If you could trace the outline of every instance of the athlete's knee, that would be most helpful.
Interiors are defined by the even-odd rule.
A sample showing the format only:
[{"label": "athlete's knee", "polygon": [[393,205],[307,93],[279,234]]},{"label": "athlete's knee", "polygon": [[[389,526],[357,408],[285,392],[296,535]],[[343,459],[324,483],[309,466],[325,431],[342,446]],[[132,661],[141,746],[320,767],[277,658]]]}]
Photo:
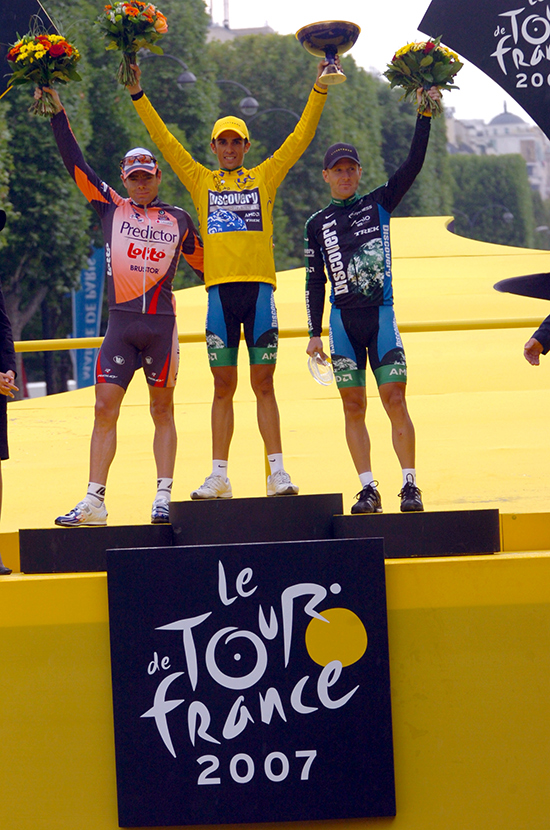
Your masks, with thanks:
[{"label": "athlete's knee", "polygon": [[362,389],[349,388],[341,391],[341,394],[345,418],[351,421],[364,420],[366,415],[366,395]]},{"label": "athlete's knee", "polygon": [[237,367],[219,367],[212,370],[214,382],[214,394],[216,398],[221,399],[233,398],[237,385]]},{"label": "athlete's knee", "polygon": [[405,394],[405,384],[397,384],[392,383],[382,385],[379,390],[382,401],[386,411],[390,417],[394,416],[397,417],[408,416],[408,413]]},{"label": "athlete's knee", "polygon": [[156,425],[164,425],[173,423],[174,419],[174,413],[173,396],[167,396],[165,397],[151,397],[150,402],[150,412],[153,420]]},{"label": "athlete's knee", "polygon": [[251,386],[256,397],[265,397],[274,395],[274,371],[275,367],[271,365],[256,365],[251,367]]},{"label": "athlete's knee", "polygon": [[121,399],[116,396],[98,394],[96,397],[94,413],[95,422],[102,426],[110,426],[116,424],[119,415]]}]

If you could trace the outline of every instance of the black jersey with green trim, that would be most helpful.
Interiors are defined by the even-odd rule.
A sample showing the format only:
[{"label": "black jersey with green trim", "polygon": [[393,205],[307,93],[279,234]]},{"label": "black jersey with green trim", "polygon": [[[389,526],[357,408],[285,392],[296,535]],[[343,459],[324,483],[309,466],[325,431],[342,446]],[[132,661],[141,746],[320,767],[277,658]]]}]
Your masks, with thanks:
[{"label": "black jersey with green trim", "polygon": [[408,158],[386,184],[361,197],[356,194],[344,201],[334,199],[324,208],[311,216],[306,223],[304,240],[306,273],[306,304],[310,336],[321,336],[327,274],[331,285],[330,300],[338,309],[393,305],[392,268],[389,224],[391,214],[413,183],[423,165],[429,138],[431,117],[419,115]]},{"label": "black jersey with green trim", "polygon": [[163,202],[157,197],[151,204],[144,206],[122,197],[104,182],[86,162],[74,135],[64,109],[51,118],[54,135],[65,166],[79,188],[100,217],[105,244],[105,254],[109,309],[134,312],[175,316],[175,299],[172,292],[172,283],[181,253],[198,275],[203,279],[203,246],[190,215],[183,209]]}]

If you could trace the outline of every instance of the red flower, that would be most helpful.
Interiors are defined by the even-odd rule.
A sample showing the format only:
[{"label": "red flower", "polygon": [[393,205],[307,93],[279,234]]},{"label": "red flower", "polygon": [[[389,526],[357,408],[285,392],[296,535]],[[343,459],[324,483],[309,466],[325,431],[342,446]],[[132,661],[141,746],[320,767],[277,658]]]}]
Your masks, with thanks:
[{"label": "red flower", "polygon": [[436,44],[432,41],[428,41],[425,46],[424,50],[424,54],[427,54],[435,48]]},{"label": "red flower", "polygon": [[60,57],[66,53],[65,45],[63,42],[59,42],[51,45],[49,52],[52,57]]}]

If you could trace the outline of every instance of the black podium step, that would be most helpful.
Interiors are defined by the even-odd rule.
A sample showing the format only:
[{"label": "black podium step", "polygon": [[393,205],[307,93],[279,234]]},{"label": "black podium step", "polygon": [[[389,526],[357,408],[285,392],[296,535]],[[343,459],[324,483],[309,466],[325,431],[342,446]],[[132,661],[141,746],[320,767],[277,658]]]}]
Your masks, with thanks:
[{"label": "black podium step", "polygon": [[170,505],[170,519],[174,532],[174,545],[193,545],[312,540],[333,538],[333,515],[343,513],[342,494],[311,495],[175,502]]},{"label": "black podium step", "polygon": [[385,558],[426,557],[493,553],[500,550],[499,510],[448,511],[402,514],[342,515],[342,494],[314,495],[175,502],[170,505],[171,525],[155,525],[69,528],[26,529],[19,532],[21,570],[25,573],[72,573],[106,571],[106,549],[200,545],[357,538],[384,538]]},{"label": "black podium step", "polygon": [[22,573],[72,573],[106,571],[105,550],[110,549],[136,547],[164,547],[173,545],[173,533],[171,525],[162,525],[96,527],[31,529],[19,530],[20,558],[20,565]]},{"label": "black podium step", "polygon": [[500,535],[499,512],[496,508],[480,510],[451,511],[393,514],[364,514],[349,516],[334,516],[333,533],[335,538],[370,538],[383,537],[385,558],[430,557],[457,555],[491,554],[500,551]]}]

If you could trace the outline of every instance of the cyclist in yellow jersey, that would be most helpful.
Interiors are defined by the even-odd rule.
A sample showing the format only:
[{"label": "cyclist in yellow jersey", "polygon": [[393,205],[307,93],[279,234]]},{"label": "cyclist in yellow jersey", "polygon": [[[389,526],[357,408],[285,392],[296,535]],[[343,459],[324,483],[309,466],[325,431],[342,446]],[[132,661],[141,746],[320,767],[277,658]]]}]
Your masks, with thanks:
[{"label": "cyclist in yellow jersey", "polygon": [[169,131],[141,89],[139,67],[134,67],[139,81],[128,88],[135,106],[153,141],[190,193],[197,210],[204,247],[204,270],[208,301],[206,336],[209,359],[214,381],[214,396],[211,416],[213,461],[212,472],[198,489],[191,493],[192,499],[231,498],[232,490],[227,474],[229,449],[233,431],[233,399],[237,384],[237,355],[242,324],[249,352],[251,384],[257,400],[257,418],[270,466],[267,487],[267,495],[291,495],[299,491],[284,468],[278,409],[273,384],[278,342],[277,314],[273,294],[276,284],[275,266],[273,256],[273,207],[277,189],[290,169],[306,150],[314,135],[327,95],[327,87],[318,80],[327,61],[318,64],[317,77],[302,115],[293,132],[275,153],[258,166],[248,170],[243,165],[250,146],[248,130],[244,120],[228,115],[215,123],[210,146],[218,161],[219,169],[212,170],[197,162]]}]

